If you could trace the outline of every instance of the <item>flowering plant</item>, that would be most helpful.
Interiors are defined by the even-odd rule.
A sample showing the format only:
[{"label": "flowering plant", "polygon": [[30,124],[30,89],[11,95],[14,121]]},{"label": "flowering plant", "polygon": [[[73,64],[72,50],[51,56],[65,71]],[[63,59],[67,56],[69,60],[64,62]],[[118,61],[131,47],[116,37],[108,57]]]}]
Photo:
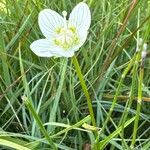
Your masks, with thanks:
[{"label": "flowering plant", "polygon": [[31,50],[37,55],[41,57],[50,57],[54,56],[59,57],[71,57],[73,56],[75,51],[79,50],[79,48],[83,45],[86,40],[88,32],[91,22],[91,14],[89,8],[87,4],[83,2],[81,2],[77,5],[76,5],[69,16],[69,18],[67,21],[67,12],[65,11],[62,12],[62,16],[60,15],[56,12],[50,9],[46,9],[42,10],[39,14],[38,21],[39,26],[41,31],[45,37],[45,39],[41,39],[33,42],[30,46]]}]

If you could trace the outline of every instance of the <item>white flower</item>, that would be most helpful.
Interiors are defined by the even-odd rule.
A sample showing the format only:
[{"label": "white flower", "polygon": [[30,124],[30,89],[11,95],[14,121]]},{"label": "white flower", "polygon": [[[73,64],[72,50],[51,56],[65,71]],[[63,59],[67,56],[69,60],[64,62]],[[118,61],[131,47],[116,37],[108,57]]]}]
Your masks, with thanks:
[{"label": "white flower", "polygon": [[70,15],[68,20],[66,19],[67,15],[67,12],[65,11],[62,12],[62,16],[60,15],[56,12],[50,9],[46,9],[42,10],[39,14],[38,21],[39,26],[41,31],[45,37],[45,39],[41,39],[33,42],[30,46],[31,50],[37,55],[41,57],[50,57],[54,56],[59,57],[71,57],[73,56],[75,51],[79,50],[79,48],[83,45],[86,40],[88,32],[91,22],[91,14],[89,8],[87,4],[83,2],[80,2],[72,11]]}]

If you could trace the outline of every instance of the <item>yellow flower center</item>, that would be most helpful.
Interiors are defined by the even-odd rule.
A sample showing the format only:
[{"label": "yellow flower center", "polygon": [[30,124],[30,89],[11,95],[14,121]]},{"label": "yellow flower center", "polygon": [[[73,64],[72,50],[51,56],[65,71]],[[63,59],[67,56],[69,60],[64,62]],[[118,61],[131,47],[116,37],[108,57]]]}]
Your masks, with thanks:
[{"label": "yellow flower center", "polygon": [[68,28],[58,28],[56,31],[57,35],[54,40],[54,43],[58,46],[59,46],[64,49],[66,49],[70,48],[75,45],[79,43],[79,39],[76,33],[76,29],[72,27]]},{"label": "yellow flower center", "polygon": [[78,37],[76,28],[71,26],[72,27],[68,27],[67,21],[66,18],[67,13],[65,12],[63,12],[64,20],[64,27],[58,28],[57,27],[55,31],[56,33],[56,37],[54,39],[54,43],[58,46],[59,46],[65,50],[72,47],[73,46],[79,43],[79,37]]}]

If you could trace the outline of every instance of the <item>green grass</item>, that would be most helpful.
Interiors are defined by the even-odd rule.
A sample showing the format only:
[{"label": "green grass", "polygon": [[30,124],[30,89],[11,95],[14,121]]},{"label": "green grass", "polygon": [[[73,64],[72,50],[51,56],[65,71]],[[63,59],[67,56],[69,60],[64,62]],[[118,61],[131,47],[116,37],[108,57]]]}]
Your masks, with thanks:
[{"label": "green grass", "polygon": [[[131,149],[139,149],[146,150],[150,149],[150,78],[150,61],[149,57],[150,29],[150,1],[146,0],[129,0],[87,0],[87,4],[89,4],[92,15],[92,22],[86,43],[75,53],[83,74],[85,82],[89,92],[85,94],[81,84],[72,59],[56,58],[42,58],[38,57],[31,51],[29,47],[32,42],[43,37],[39,29],[37,21],[38,13],[45,8],[50,8],[60,13],[64,10],[70,12],[75,5],[81,0],[64,0],[60,1],[56,0],[0,0],[0,150],[9,149],[28,150],[55,149],[55,147],[66,150],[79,150],[87,148],[92,144],[92,149],[98,150],[108,149],[112,150]],[[88,94],[90,94],[96,122],[96,129],[92,124],[92,119],[89,115],[88,105],[86,99]],[[141,37],[144,43],[148,43],[148,54],[145,60],[141,60],[142,45],[138,42]],[[26,103],[22,99],[23,94],[30,103]]]}]

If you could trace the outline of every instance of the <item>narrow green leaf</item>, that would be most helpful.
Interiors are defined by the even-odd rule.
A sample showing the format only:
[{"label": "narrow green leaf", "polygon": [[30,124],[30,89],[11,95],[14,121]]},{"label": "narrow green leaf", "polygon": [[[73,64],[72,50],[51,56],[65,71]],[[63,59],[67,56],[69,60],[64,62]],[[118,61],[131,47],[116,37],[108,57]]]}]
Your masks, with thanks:
[{"label": "narrow green leaf", "polygon": [[[99,149],[103,149],[108,143],[111,139],[112,141],[112,137],[113,138],[119,134],[121,132],[122,128],[121,125],[120,127],[107,137],[103,140],[104,141],[99,142]],[[132,118],[126,122],[124,127],[126,127],[132,123],[135,119],[135,117]]]},{"label": "narrow green leaf", "polygon": [[32,150],[26,147],[15,143],[4,139],[0,139],[0,145],[2,145],[8,147],[13,148],[17,150]]}]

